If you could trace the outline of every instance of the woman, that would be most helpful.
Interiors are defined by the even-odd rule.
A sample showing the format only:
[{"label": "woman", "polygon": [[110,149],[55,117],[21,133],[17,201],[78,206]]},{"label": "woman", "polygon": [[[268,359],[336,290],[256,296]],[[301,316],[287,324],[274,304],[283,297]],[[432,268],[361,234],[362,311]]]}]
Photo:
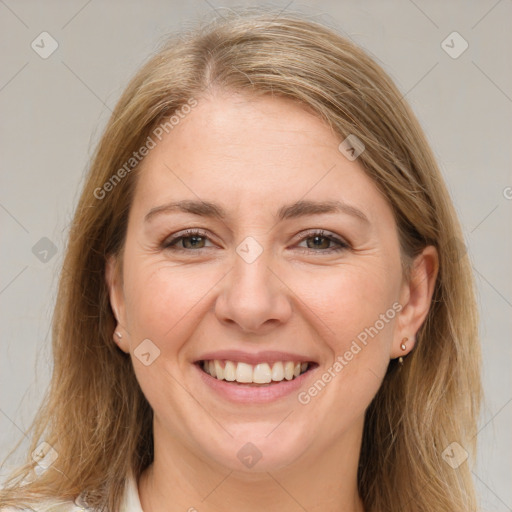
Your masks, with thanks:
[{"label": "woman", "polygon": [[384,71],[364,52],[329,29],[295,15],[238,12],[170,40],[134,77],[119,101],[100,142],[77,207],[61,277],[53,328],[54,369],[49,393],[32,426],[33,439],[27,462],[13,474],[0,493],[0,507],[71,510],[81,506],[99,510],[162,511],[300,510],[317,511],[468,511],[477,509],[470,464],[474,462],[476,426],[481,399],[478,324],[470,262],[458,249],[463,238],[460,225],[436,162],[416,118]]}]

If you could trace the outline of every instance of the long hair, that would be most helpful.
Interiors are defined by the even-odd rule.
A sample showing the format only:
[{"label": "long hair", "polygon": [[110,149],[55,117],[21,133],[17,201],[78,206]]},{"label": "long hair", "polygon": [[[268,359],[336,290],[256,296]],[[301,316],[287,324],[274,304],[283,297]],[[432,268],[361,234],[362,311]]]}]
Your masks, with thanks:
[{"label": "long hair", "polygon": [[[477,424],[482,397],[477,309],[471,264],[464,250],[462,229],[437,163],[416,117],[389,76],[365,51],[341,36],[334,29],[306,19],[298,13],[280,15],[263,9],[233,12],[170,37],[133,77],[117,104],[94,154],[71,226],[52,323],[53,370],[49,390],[29,430],[32,441],[24,464],[13,472],[0,492],[0,506],[28,506],[46,499],[71,500],[86,490],[89,504],[117,512],[129,472],[137,478],[153,460],[152,411],[137,382],[129,355],[124,353],[111,341],[116,322],[110,303],[104,274],[107,255],[122,255],[128,215],[140,166],[130,160],[162,122],[171,130],[173,117],[214,88],[290,98],[323,120],[342,140],[353,134],[366,145],[358,160],[390,203],[398,228],[404,275],[409,276],[407,263],[427,245],[435,246],[439,254],[439,270],[428,315],[417,334],[415,347],[400,367],[392,360],[380,389],[367,408],[358,471],[358,488],[367,512],[465,512],[478,509],[470,466],[475,461]],[[31,453],[44,441],[59,454],[50,467],[41,473]],[[446,462],[446,450],[453,450],[453,441],[468,453],[468,460],[456,467]]]}]

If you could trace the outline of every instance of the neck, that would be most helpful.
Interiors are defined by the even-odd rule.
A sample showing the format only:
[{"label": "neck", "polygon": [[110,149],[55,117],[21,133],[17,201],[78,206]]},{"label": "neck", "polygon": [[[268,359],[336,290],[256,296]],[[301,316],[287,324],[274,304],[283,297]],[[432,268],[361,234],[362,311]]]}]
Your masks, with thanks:
[{"label": "neck", "polygon": [[296,512],[304,509],[310,512],[365,512],[357,490],[357,467],[361,443],[362,423],[346,434],[322,453],[309,453],[293,463],[272,471],[260,471],[242,472],[218,465],[213,461],[207,461],[165,434],[155,419],[154,430],[155,460],[142,474],[138,482],[139,496],[144,512],[214,512],[220,510],[227,512],[242,510],[249,512],[265,510],[278,510],[282,512]]}]

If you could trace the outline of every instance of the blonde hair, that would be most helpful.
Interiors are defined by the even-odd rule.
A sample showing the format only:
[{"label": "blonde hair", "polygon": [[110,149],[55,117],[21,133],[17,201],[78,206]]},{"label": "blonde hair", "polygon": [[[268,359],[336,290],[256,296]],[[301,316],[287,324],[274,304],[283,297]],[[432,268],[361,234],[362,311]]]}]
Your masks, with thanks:
[{"label": "blonde hair", "polygon": [[[475,460],[477,424],[482,396],[477,311],[471,263],[462,249],[463,237],[457,216],[430,147],[416,117],[386,73],[365,52],[328,27],[307,20],[298,13],[280,15],[263,10],[236,11],[169,39],[156,55],[149,59],[127,86],[110,119],[96,151],[74,217],[62,271],[52,326],[54,367],[48,393],[31,426],[31,443],[25,464],[12,473],[0,495],[0,506],[29,506],[45,498],[73,499],[86,490],[89,504],[117,512],[128,474],[132,471],[136,479],[153,460],[152,411],[137,382],[129,355],[121,352],[112,340],[115,321],[105,284],[105,258],[110,254],[122,254],[128,214],[138,173],[136,166],[112,187],[102,200],[97,193],[146,141],[153,129],[192,99],[199,99],[215,88],[254,94],[271,94],[293,99],[325,121],[342,140],[351,134],[362,140],[366,149],[357,159],[388,200],[396,219],[406,277],[411,259],[429,244],[437,247],[440,265],[429,314],[417,334],[417,344],[400,369],[395,360],[391,361],[382,385],[367,410],[358,473],[358,488],[367,512],[402,511],[465,512],[478,509],[469,463]],[[35,461],[29,456],[42,440],[51,444],[59,456],[47,470],[34,478]],[[443,458],[443,450],[456,441],[471,455],[468,461],[454,469]]]}]

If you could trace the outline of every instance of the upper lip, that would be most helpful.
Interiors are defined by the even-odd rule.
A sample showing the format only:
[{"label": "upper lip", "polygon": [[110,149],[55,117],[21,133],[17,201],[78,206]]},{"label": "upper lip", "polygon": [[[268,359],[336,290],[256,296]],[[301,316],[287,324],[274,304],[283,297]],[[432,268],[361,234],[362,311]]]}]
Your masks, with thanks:
[{"label": "upper lip", "polygon": [[224,350],[220,351],[210,352],[201,355],[195,362],[207,360],[227,360],[235,362],[243,362],[248,364],[269,363],[273,363],[281,361],[306,362],[316,362],[310,357],[296,353],[277,351],[263,351],[252,353],[236,350]]}]

